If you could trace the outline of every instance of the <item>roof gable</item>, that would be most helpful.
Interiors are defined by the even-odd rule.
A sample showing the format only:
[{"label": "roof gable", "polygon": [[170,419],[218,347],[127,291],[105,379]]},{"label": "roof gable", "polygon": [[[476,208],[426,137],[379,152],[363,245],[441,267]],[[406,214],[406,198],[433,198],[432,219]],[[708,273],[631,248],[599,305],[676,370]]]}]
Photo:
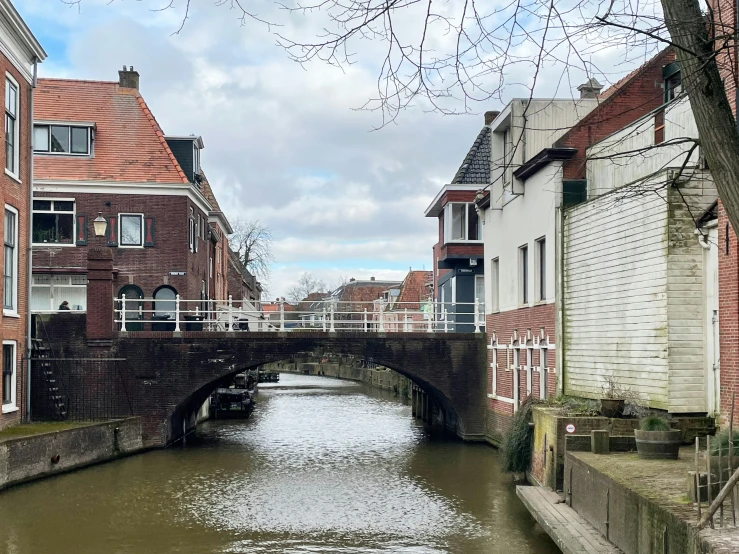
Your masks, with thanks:
[{"label": "roof gable", "polygon": [[491,154],[490,127],[486,125],[482,128],[454,177],[451,184],[486,184],[490,181],[491,169]]},{"label": "roof gable", "polygon": [[35,179],[90,181],[111,181],[141,183],[185,183],[189,182],[164,139],[164,135],[152,113],[137,90],[119,87],[117,82],[52,79],[40,79],[34,95],[34,119],[38,121],[79,122],[95,122],[95,130],[92,156],[81,156],[42,154],[34,154],[34,175]]}]

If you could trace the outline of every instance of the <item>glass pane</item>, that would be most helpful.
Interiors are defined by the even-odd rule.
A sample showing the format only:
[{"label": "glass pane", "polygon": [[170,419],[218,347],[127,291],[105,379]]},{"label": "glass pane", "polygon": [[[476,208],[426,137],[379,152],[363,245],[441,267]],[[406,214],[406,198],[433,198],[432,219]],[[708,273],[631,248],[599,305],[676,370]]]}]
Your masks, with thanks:
[{"label": "glass pane", "polygon": [[35,311],[52,309],[51,304],[51,287],[45,286],[32,286],[31,301],[31,310]]},{"label": "glass pane", "polygon": [[71,284],[74,285],[87,285],[87,277],[83,275],[72,275],[71,278]]},{"label": "glass pane", "polygon": [[88,128],[73,127],[71,130],[71,149],[72,153],[88,154]]},{"label": "glass pane", "polygon": [[141,216],[121,216],[121,245],[132,245],[137,246],[142,244],[142,220]]},{"label": "glass pane", "polygon": [[14,84],[6,80],[6,106],[5,104],[6,111],[15,116],[17,112],[17,89]]},{"label": "glass pane", "polygon": [[5,137],[6,139],[5,143],[6,147],[5,151],[6,155],[6,167],[10,172],[15,173],[15,125],[16,123],[14,118],[6,114],[6,120],[5,125],[6,133]]},{"label": "glass pane", "polygon": [[54,287],[55,304],[54,308],[58,309],[62,302],[67,301],[67,305],[70,310],[86,310],[86,298],[87,294],[86,287]]},{"label": "glass pane", "polygon": [[472,204],[468,204],[468,219],[467,240],[480,240],[479,233],[479,217],[477,212]]},{"label": "glass pane", "polygon": [[50,211],[51,209],[51,201],[41,200],[34,200],[33,203],[33,210],[37,210]]},{"label": "glass pane", "polygon": [[72,215],[56,215],[57,223],[57,234],[59,243],[70,244],[73,242],[74,232],[74,221]]},{"label": "glass pane", "polygon": [[44,275],[34,275],[33,278],[33,284],[36,285],[47,285],[51,283],[51,276],[47,274],[42,274]]},{"label": "glass pane", "polygon": [[54,201],[54,211],[59,212],[74,212],[74,201]]},{"label": "glass pane", "polygon": [[466,204],[454,204],[452,207],[452,217],[451,240],[465,240],[465,220]]},{"label": "glass pane", "polygon": [[52,214],[42,212],[33,214],[33,243],[60,243],[67,244],[72,242],[74,234],[74,223],[72,215]]},{"label": "glass pane", "polygon": [[34,151],[47,152],[49,151],[49,126],[34,126]]},{"label": "glass pane", "polygon": [[5,211],[4,234],[4,243],[11,246],[15,246],[15,227],[16,229],[15,220],[15,214],[7,210]]},{"label": "glass pane", "polygon": [[69,127],[65,126],[51,126],[51,152],[69,152]]},{"label": "glass pane", "polygon": [[163,316],[168,315],[173,319],[175,315],[175,300],[176,294],[174,290],[169,288],[162,288],[157,291],[154,296],[155,300],[154,306],[155,306],[155,316]]}]

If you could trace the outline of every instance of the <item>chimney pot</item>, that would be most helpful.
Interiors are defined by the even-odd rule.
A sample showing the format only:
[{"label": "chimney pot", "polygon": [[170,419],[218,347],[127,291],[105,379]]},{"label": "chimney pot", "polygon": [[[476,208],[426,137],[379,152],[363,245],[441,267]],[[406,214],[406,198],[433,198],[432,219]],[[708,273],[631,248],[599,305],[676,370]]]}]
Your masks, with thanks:
[{"label": "chimney pot", "polygon": [[375,277],[373,275],[370,279],[371,281],[375,281]]},{"label": "chimney pot", "polygon": [[601,91],[603,87],[594,77],[589,79],[584,83],[578,86],[577,89],[580,93],[580,99],[593,98],[597,98]]},{"label": "chimney pot", "polygon": [[500,113],[499,111],[486,111],[484,115],[484,119],[485,125],[487,125],[491,124]]},{"label": "chimney pot", "polygon": [[353,278],[350,278],[349,282],[354,282],[355,280],[355,278],[351,277]]},{"label": "chimney pot", "polygon": [[124,88],[139,89],[139,74],[132,66],[127,70],[124,64],[124,67],[122,71],[119,71],[119,87]]}]

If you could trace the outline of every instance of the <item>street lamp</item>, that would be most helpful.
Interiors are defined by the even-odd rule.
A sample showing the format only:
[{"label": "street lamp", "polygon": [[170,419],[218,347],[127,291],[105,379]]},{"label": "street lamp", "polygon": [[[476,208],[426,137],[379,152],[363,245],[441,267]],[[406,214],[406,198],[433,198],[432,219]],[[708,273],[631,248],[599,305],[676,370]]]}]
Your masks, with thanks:
[{"label": "street lamp", "polygon": [[102,212],[99,212],[97,217],[93,222],[95,236],[101,237],[105,235],[106,231],[107,224],[106,219],[102,216]]}]

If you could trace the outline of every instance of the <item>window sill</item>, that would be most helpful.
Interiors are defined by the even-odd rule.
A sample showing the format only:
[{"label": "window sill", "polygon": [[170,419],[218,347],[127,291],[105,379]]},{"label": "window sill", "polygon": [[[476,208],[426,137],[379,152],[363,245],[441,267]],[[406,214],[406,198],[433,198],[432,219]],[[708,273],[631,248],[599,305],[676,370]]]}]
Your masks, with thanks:
[{"label": "window sill", "polygon": [[6,414],[15,412],[19,410],[19,408],[14,404],[7,404],[2,406],[2,414]]},{"label": "window sill", "polygon": [[3,316],[5,317],[9,317],[16,318],[20,319],[20,314],[19,314],[15,311],[9,310],[5,310],[4,308],[3,312]]},{"label": "window sill", "polygon": [[118,248],[129,249],[143,249],[145,248],[144,245],[123,245],[119,244],[118,247]]},{"label": "window sill", "polygon": [[19,184],[23,184],[19,176],[13,173],[9,170],[6,168],[4,173]]},{"label": "window sill", "polygon": [[48,247],[52,248],[63,247],[76,247],[76,244],[72,243],[32,243],[32,248],[41,247]]}]

